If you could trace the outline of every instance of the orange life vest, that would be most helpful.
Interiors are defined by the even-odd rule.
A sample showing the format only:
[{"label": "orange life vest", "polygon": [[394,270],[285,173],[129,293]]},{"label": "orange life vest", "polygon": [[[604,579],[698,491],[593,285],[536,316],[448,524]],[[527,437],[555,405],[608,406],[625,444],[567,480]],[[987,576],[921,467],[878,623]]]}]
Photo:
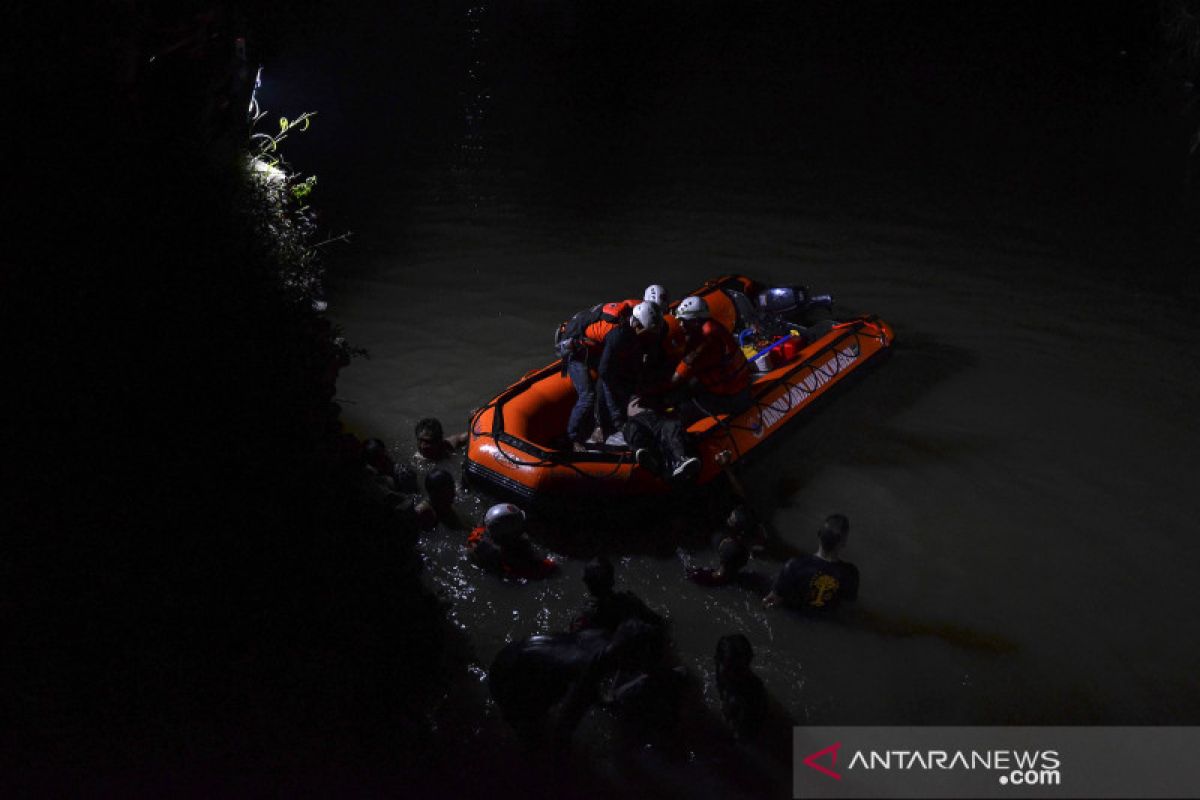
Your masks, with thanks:
[{"label": "orange life vest", "polygon": [[710,319],[704,322],[703,326],[688,337],[687,352],[675,370],[681,380],[696,379],[705,390],[713,394],[724,395],[733,395],[748,387],[750,382],[750,374],[745,356],[743,352],[727,329],[716,320]]},{"label": "orange life vest", "polygon": [[678,362],[685,355],[687,344],[687,336],[682,324],[674,315],[666,314],[664,318],[664,332],[662,342],[663,351],[668,360],[672,363]]},{"label": "orange life vest", "polygon": [[606,336],[620,325],[626,323],[633,308],[637,303],[631,300],[627,300],[604,304],[597,309],[598,315],[597,319],[584,327],[584,342],[590,351],[598,351],[603,348],[603,343]]},{"label": "orange life vest", "polygon": [[484,526],[479,526],[470,531],[467,541],[467,547],[469,551],[474,551],[476,547],[482,540],[486,530]]}]

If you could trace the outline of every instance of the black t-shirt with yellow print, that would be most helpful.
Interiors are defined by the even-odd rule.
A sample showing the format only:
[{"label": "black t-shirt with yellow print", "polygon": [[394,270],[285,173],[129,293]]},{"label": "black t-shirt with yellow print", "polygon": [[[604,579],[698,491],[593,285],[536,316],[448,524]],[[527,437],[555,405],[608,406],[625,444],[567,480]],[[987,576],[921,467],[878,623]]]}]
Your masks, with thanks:
[{"label": "black t-shirt with yellow print", "polygon": [[789,560],[778,575],[773,590],[790,607],[817,613],[832,611],[842,601],[854,601],[857,597],[859,582],[859,573],[857,567],[849,562],[839,561],[830,562],[813,555],[804,555]]}]

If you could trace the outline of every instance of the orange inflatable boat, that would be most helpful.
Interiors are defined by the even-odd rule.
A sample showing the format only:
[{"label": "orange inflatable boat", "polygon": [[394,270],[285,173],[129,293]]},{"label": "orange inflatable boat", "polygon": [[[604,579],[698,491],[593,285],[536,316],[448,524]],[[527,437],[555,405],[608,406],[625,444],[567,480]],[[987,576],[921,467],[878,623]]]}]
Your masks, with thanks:
[{"label": "orange inflatable boat", "polygon": [[[635,463],[632,451],[620,446],[585,452],[556,448],[554,443],[562,440],[577,395],[557,361],[528,373],[476,412],[471,421],[465,476],[474,486],[527,503],[558,499],[635,496],[669,493],[671,484]],[[687,429],[691,444],[703,465],[696,482],[706,484],[721,472],[715,455],[728,449],[738,461],[772,437],[848,376],[888,351],[895,337],[890,326],[875,316],[869,316],[822,324],[822,334],[807,342],[795,336],[780,336],[759,352],[751,353],[753,405],[737,416],[702,417]],[[767,288],[745,276],[729,275],[710,281],[691,294],[704,297],[713,316],[738,337],[759,307],[751,301]]]}]

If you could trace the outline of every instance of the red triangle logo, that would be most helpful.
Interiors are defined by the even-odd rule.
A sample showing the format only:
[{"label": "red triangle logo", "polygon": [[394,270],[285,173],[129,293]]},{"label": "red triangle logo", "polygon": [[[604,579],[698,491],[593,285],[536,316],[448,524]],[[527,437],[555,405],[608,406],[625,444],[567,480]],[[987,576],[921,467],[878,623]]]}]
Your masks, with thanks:
[{"label": "red triangle logo", "polygon": [[[813,753],[803,759],[803,763],[807,766],[813,769],[837,780],[841,780],[841,774],[834,772],[831,768],[836,766],[837,754],[842,742],[838,742],[819,751]],[[825,755],[829,756],[829,767],[817,763],[818,759]]]}]

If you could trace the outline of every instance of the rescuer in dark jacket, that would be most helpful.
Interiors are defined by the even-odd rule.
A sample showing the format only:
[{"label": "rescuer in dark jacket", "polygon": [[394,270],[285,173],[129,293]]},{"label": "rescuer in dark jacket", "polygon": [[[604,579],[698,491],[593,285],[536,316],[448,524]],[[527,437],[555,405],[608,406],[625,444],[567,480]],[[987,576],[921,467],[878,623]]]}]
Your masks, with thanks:
[{"label": "rescuer in dark jacket", "polygon": [[[617,431],[626,419],[626,407],[634,387],[644,351],[642,338],[653,338],[662,324],[662,314],[654,304],[646,301],[630,306],[631,300],[604,305],[575,315],[564,327],[558,343],[565,367],[578,396],[568,421],[567,436],[576,449],[581,449],[593,430],[593,421],[598,424],[605,439]],[[596,370],[596,379],[592,378],[592,369]]]}]

